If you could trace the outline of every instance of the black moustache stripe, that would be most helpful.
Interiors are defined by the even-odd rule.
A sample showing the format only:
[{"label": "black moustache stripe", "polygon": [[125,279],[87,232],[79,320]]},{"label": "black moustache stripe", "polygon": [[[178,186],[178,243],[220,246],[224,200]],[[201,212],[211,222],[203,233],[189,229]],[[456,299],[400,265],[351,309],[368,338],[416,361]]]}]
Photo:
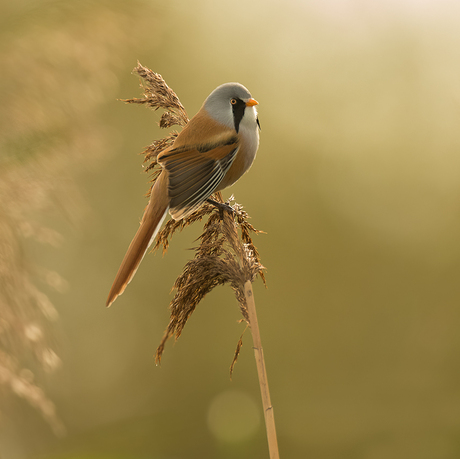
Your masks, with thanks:
[{"label": "black moustache stripe", "polygon": [[234,124],[236,132],[238,133],[240,123],[244,115],[246,104],[240,99],[236,99],[236,103],[232,105],[233,116],[234,120]]}]

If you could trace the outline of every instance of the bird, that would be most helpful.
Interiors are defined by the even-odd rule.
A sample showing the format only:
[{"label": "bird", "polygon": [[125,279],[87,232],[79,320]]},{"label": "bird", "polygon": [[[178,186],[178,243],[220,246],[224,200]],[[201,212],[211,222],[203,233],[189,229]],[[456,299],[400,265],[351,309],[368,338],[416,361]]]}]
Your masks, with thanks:
[{"label": "bird", "polygon": [[200,109],[176,137],[172,145],[161,152],[157,157],[157,161],[161,167],[161,172],[152,188],[149,201],[141,220],[139,228],[129,246],[117,273],[106,302],[107,308],[122,294],[134,276],[144,256],[160,229],[168,213],[176,221],[186,217],[198,209],[205,202],[209,200],[211,195],[232,185],[249,170],[255,158],[259,145],[259,134],[260,126],[257,109],[258,104],[246,87],[238,83],[226,83],[217,87],[206,99]]}]

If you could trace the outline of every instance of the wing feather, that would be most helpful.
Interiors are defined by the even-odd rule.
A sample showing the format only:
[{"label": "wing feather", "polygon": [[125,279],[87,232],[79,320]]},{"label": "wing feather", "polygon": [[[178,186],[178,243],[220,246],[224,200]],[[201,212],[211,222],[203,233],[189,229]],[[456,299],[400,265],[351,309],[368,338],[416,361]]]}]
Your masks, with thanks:
[{"label": "wing feather", "polygon": [[170,213],[175,220],[187,216],[201,206],[203,202],[210,197],[222,181],[233,162],[239,149],[238,137],[232,134],[228,137],[221,137],[216,141],[203,145],[181,146],[167,150],[158,157],[158,162],[168,171],[168,193],[170,200]]}]

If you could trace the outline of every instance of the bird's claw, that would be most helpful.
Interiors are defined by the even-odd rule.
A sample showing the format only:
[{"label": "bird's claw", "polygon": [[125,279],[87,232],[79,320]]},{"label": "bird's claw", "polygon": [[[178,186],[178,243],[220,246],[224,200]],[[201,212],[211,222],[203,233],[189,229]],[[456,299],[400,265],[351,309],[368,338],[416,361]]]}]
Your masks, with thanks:
[{"label": "bird's claw", "polygon": [[208,197],[207,202],[213,205],[218,208],[220,215],[221,220],[223,220],[223,214],[224,210],[231,213],[233,215],[235,211],[234,210],[229,204],[216,201]]}]

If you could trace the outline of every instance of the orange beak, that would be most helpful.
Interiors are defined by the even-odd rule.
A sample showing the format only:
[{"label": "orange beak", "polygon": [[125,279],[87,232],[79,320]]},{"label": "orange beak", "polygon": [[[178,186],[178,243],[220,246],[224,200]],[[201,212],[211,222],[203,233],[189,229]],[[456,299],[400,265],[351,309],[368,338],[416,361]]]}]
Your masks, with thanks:
[{"label": "orange beak", "polygon": [[254,106],[260,104],[254,99],[253,98],[249,99],[246,103],[246,106],[250,106],[248,107]]}]

